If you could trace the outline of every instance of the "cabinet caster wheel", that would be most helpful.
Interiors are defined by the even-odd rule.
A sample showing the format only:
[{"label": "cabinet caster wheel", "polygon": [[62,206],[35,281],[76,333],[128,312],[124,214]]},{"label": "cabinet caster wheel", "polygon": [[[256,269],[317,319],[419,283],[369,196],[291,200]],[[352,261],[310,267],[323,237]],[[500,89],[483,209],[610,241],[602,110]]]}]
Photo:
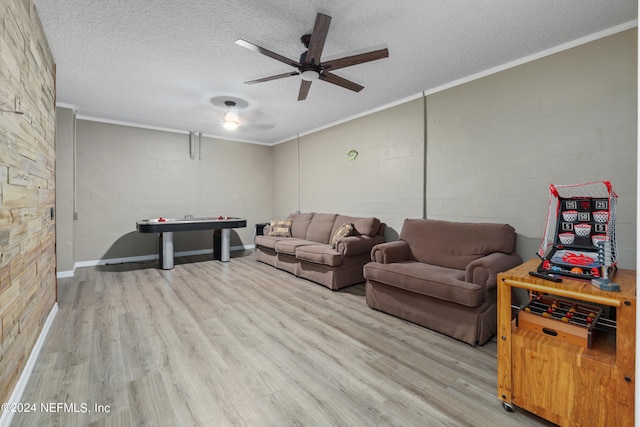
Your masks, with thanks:
[{"label": "cabinet caster wheel", "polygon": [[513,405],[506,402],[502,402],[502,405],[505,411],[510,412],[514,412],[514,407]]}]

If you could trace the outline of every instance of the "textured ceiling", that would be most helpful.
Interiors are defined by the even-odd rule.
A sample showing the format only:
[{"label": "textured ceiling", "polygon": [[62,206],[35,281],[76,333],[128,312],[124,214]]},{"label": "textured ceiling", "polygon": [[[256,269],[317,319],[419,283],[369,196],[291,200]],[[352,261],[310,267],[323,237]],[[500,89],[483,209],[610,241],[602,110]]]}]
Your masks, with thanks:
[{"label": "textured ceiling", "polygon": [[[34,0],[57,64],[57,104],[73,107],[81,117],[183,131],[193,131],[220,138],[272,144],[390,105],[483,73],[598,34],[606,34],[637,26],[637,0],[573,0],[551,1],[511,0],[402,0],[318,0],[314,1],[272,0],[221,0],[215,1],[173,0]],[[247,86],[242,82],[295,70],[284,64],[233,43],[240,37],[296,61],[305,49],[298,38],[311,31],[318,11],[333,17],[322,56],[323,61],[385,47],[389,49],[389,58],[337,70],[335,74],[365,86],[359,94],[322,81],[314,81],[306,101],[296,101],[301,79],[297,76]],[[225,130],[220,123],[224,110],[219,105],[220,96],[246,101],[249,105],[238,112],[244,125],[234,131]]]}]

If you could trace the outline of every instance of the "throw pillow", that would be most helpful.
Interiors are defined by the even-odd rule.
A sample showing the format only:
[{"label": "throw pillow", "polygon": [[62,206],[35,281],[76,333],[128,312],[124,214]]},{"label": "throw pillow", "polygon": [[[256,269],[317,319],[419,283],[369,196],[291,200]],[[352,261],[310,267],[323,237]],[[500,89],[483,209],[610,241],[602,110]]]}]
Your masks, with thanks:
[{"label": "throw pillow", "polygon": [[353,224],[349,223],[345,223],[337,229],[331,239],[331,246],[334,250],[336,248],[339,241],[343,238],[351,235],[354,229]]},{"label": "throw pillow", "polygon": [[268,235],[270,236],[283,237],[291,237],[291,229],[292,221],[288,220],[271,220],[270,227]]}]

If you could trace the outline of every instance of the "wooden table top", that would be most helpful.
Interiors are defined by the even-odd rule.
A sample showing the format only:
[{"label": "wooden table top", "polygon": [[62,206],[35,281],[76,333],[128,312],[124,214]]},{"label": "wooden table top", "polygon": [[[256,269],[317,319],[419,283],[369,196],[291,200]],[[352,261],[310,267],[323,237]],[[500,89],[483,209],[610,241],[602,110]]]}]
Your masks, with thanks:
[{"label": "wooden table top", "polygon": [[558,283],[529,275],[529,271],[536,271],[542,260],[533,258],[524,263],[506,272],[502,273],[503,277],[510,280],[532,283],[550,288],[583,293],[598,296],[605,298],[613,298],[635,300],[636,296],[636,271],[628,269],[616,269],[609,277],[611,281],[619,284],[621,288],[620,292],[602,290],[592,285],[590,280],[584,280],[561,276],[562,282]]}]

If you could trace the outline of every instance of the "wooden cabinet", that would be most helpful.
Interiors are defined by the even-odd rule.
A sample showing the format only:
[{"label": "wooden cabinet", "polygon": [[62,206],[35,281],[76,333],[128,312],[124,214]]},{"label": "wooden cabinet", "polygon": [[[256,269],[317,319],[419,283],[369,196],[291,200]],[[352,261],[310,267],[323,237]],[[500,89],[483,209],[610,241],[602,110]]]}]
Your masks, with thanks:
[{"label": "wooden cabinet", "polygon": [[[530,271],[535,271],[540,261],[533,259],[498,276],[498,355],[498,396],[507,410],[515,405],[561,426],[634,426],[636,287],[636,276],[633,270],[618,269],[610,278],[621,286],[621,292],[603,291],[593,286],[587,281],[565,278],[560,284],[528,275]],[[557,337],[518,328],[512,308],[512,288],[519,288],[607,307],[616,321],[615,333],[598,335],[591,348],[563,341]]]}]

